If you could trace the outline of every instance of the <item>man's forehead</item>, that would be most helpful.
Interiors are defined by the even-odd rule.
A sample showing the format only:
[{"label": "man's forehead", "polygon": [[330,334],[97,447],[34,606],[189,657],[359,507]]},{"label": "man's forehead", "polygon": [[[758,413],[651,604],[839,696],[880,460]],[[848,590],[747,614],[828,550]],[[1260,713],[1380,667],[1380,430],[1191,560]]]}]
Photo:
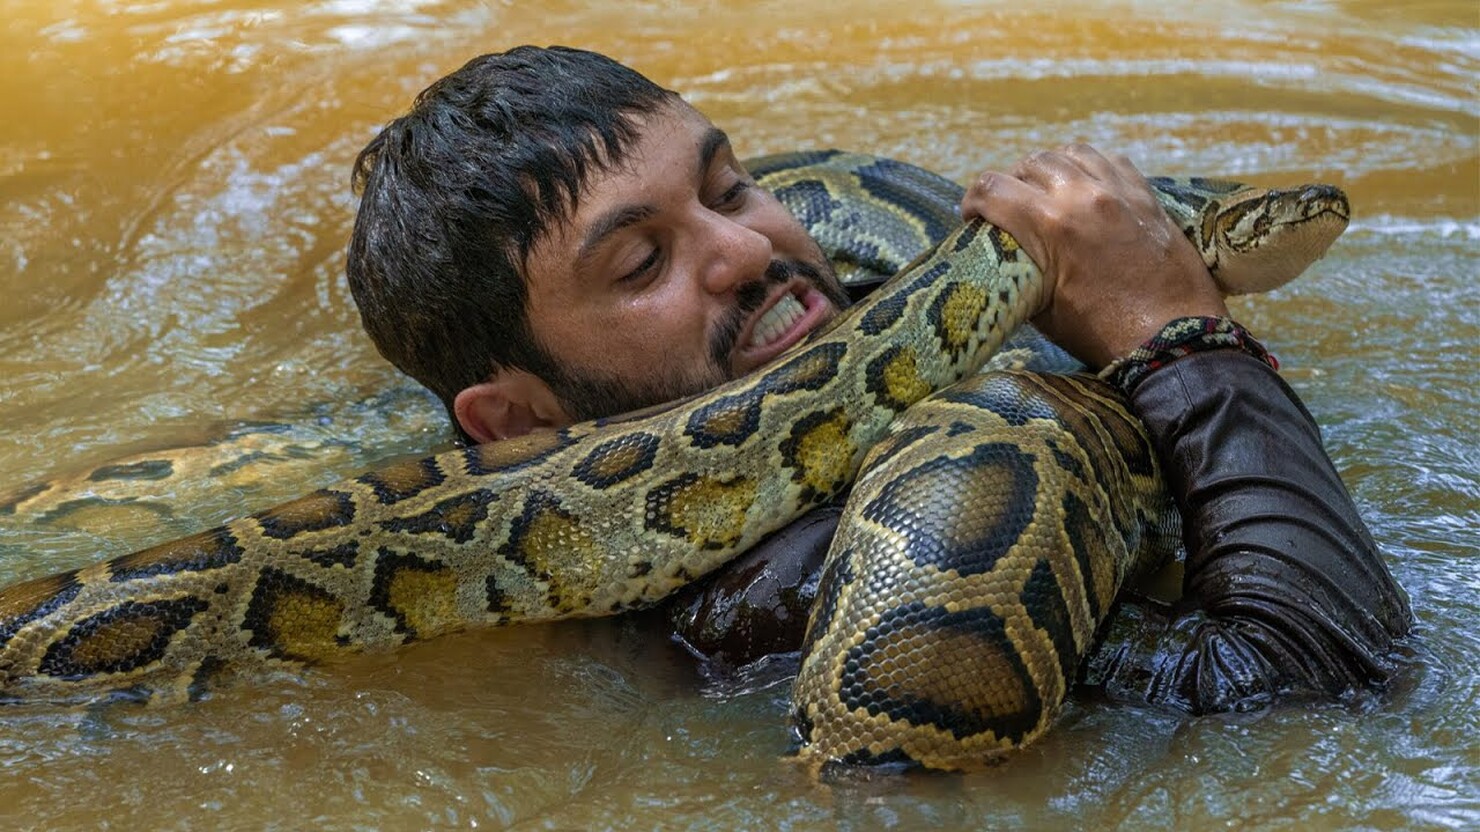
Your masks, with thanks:
[{"label": "man's forehead", "polygon": [[573,258],[594,229],[615,210],[625,207],[635,210],[643,208],[642,191],[658,171],[653,169],[659,161],[675,167],[668,174],[687,178],[702,173],[702,167],[729,147],[729,137],[699,111],[676,97],[672,102],[651,113],[632,117],[636,136],[624,148],[619,160],[592,169],[581,186],[580,193],[572,195],[574,210],[565,211],[537,238],[531,249],[531,258],[559,254],[561,259]]},{"label": "man's forehead", "polygon": [[624,147],[615,163],[595,172],[582,184],[582,202],[590,202],[592,196],[601,195],[604,185],[612,180],[650,174],[645,163],[656,161],[655,156],[665,157],[670,162],[681,163],[688,160],[680,169],[685,176],[693,169],[691,160],[711,157],[717,146],[728,145],[728,136],[716,128],[707,117],[683,100],[675,97],[671,102],[653,112],[633,117],[632,121],[636,128],[634,139]]}]

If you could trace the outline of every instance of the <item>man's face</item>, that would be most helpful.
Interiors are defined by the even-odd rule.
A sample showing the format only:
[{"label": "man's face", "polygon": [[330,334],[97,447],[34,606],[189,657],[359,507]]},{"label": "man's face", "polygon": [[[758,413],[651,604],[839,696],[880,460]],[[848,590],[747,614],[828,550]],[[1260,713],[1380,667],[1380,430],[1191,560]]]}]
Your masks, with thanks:
[{"label": "man's face", "polygon": [[763,366],[834,315],[847,301],[825,257],[797,220],[770,194],[754,184],[734,156],[726,136],[690,106],[677,101],[644,118],[624,164],[589,181],[574,216],[539,239],[528,260],[528,316],[535,338],[564,371],[565,379],[547,380],[574,421],[619,413],[695,394]]}]

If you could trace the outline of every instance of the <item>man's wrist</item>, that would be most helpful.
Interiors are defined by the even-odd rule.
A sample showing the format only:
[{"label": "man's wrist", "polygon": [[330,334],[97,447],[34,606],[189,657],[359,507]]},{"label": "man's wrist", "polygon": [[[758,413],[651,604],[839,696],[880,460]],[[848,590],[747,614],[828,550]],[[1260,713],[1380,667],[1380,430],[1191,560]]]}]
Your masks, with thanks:
[{"label": "man's wrist", "polygon": [[1277,371],[1279,366],[1277,359],[1241,325],[1228,316],[1190,316],[1173,319],[1140,345],[1125,355],[1112,361],[1099,372],[1099,376],[1129,395],[1146,376],[1180,357],[1209,350],[1228,349],[1241,351],[1256,358]]}]

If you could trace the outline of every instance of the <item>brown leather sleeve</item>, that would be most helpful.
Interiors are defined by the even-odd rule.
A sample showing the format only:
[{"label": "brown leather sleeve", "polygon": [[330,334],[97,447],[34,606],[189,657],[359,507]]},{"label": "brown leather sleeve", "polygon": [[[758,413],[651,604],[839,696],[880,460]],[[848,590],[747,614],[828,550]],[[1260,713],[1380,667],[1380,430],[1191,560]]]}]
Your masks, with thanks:
[{"label": "brown leather sleeve", "polygon": [[836,504],[815,509],[767,538],[714,576],[682,590],[670,603],[669,615],[677,640],[698,657],[733,668],[743,666],[771,654],[799,650],[816,593],[822,564],[839,521],[841,510]]},{"label": "brown leather sleeve", "polygon": [[1187,556],[1182,601],[1162,612],[1149,605],[1124,605],[1084,670],[1084,681],[1115,696],[1168,705],[1197,713],[1251,708],[1278,696],[1334,697],[1360,687],[1381,686],[1395,671],[1391,648],[1412,624],[1407,598],[1392,577],[1325,450],[1317,426],[1292,390],[1266,365],[1237,350],[1215,350],[1185,356],[1146,376],[1130,399],[1156,443],[1167,484],[1182,513]]}]

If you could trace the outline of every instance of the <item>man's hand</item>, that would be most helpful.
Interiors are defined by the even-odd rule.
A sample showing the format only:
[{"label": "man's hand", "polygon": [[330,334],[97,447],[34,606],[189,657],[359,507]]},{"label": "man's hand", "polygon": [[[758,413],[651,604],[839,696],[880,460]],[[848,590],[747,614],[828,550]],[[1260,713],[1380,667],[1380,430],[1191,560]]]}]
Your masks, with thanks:
[{"label": "man's hand", "polygon": [[1086,144],[1075,144],[1056,151],[1034,153],[1015,166],[1011,174],[985,171],[968,190],[961,206],[962,218],[982,217],[1011,233],[1026,253],[1041,269],[1049,287],[1047,308],[1032,320],[1044,334],[1094,369],[1134,349],[1172,319],[1185,316],[1227,316],[1222,296],[1198,253],[1156,201],[1143,176],[1125,156],[1108,159]]}]

